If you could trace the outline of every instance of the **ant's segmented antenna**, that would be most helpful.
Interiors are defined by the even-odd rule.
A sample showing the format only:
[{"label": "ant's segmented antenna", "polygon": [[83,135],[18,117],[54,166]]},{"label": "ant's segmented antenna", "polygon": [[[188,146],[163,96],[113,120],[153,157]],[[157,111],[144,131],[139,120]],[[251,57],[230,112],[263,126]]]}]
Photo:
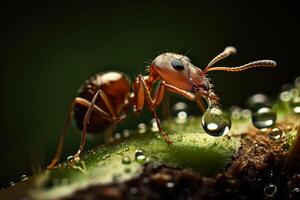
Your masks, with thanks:
[{"label": "ant's segmented antenna", "polygon": [[213,65],[219,61],[222,60],[227,57],[231,55],[236,53],[237,51],[235,47],[229,46],[230,47],[226,47],[222,53],[221,53],[211,60],[207,66],[204,71],[205,72],[209,71],[209,68],[213,66],[211,65]]},{"label": "ant's segmented antenna", "polygon": [[233,72],[237,72],[245,70],[252,68],[263,67],[274,67],[276,66],[276,62],[272,60],[259,60],[257,61],[251,62],[247,64],[241,66],[235,67],[212,67],[206,70],[205,72],[214,71],[224,71]]}]

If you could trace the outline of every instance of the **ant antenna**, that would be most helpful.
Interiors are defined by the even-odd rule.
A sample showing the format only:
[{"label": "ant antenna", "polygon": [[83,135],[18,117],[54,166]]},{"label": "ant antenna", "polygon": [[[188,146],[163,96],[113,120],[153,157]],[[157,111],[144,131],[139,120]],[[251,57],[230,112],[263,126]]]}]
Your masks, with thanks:
[{"label": "ant antenna", "polygon": [[212,67],[208,69],[206,67],[205,72],[206,73],[210,71],[224,71],[233,72],[237,72],[245,70],[252,68],[263,67],[274,67],[276,66],[276,62],[272,60],[260,60],[252,62],[251,62],[241,66],[235,67]]},{"label": "ant antenna", "polygon": [[223,52],[219,54],[210,61],[206,67],[204,71],[206,72],[210,70],[208,69],[213,66],[211,65],[213,65],[219,61],[224,59],[229,56],[236,53],[237,51],[235,47],[229,46],[230,47],[226,47]]}]

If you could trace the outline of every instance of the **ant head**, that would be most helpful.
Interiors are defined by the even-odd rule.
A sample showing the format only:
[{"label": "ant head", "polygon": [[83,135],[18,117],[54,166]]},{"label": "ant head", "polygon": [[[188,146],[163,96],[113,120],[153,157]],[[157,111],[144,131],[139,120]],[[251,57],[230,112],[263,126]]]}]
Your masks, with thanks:
[{"label": "ant head", "polygon": [[181,89],[188,90],[190,90],[193,86],[190,75],[191,74],[191,70],[195,70],[189,58],[183,55],[174,53],[165,53],[156,57],[152,62],[150,68],[150,73],[151,71],[159,76],[159,78],[169,84]]}]

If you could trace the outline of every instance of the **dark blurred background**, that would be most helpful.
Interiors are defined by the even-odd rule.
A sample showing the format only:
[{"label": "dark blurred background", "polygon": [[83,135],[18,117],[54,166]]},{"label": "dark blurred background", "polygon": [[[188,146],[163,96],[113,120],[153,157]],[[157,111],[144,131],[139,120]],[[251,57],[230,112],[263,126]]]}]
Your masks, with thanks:
[{"label": "dark blurred background", "polygon": [[[213,57],[230,44],[238,48],[238,54],[223,61],[224,65],[234,66],[255,60],[267,58],[276,60],[278,64],[277,69],[256,69],[240,73],[212,72],[210,76],[216,92],[222,99],[224,107],[235,105],[243,106],[248,96],[258,92],[276,96],[283,84],[292,82],[300,73],[298,62],[299,37],[297,11],[297,6],[289,1],[256,2],[246,3],[242,1],[231,2],[203,1],[168,1],[161,2],[143,1],[87,1],[62,3],[4,0],[1,4],[1,73],[0,80],[1,94],[0,103],[1,107],[0,132],[0,175],[1,187],[7,187],[10,181],[18,181],[22,174],[30,175],[48,164],[52,156],[70,104],[82,82],[96,72],[115,70],[123,71],[133,78],[139,73],[144,73],[145,60],[153,58],[164,51],[176,51],[183,54],[190,50],[189,56],[194,64],[203,68]],[[81,132],[72,123],[65,146],[63,158],[74,153],[78,146]],[[129,116],[125,126],[133,129],[139,121],[150,120],[146,109],[138,120],[133,115]],[[88,148],[96,144],[98,139],[88,141]],[[178,98],[175,94],[171,98]]]}]

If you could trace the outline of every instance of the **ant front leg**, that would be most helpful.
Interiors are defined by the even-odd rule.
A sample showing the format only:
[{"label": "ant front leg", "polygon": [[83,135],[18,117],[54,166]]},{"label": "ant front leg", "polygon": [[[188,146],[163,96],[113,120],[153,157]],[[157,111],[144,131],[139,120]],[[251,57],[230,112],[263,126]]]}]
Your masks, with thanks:
[{"label": "ant front leg", "polygon": [[149,108],[152,112],[157,124],[157,126],[161,135],[162,135],[164,139],[167,144],[171,144],[173,142],[163,130],[161,126],[161,124],[156,112],[156,108],[158,104],[162,101],[164,93],[164,86],[160,84],[160,85],[157,92],[154,97],[154,101],[153,98],[151,96],[150,92],[146,83],[143,76],[141,75],[138,76],[137,85],[137,90],[135,91],[136,99],[135,105],[136,107],[136,112],[138,112],[142,110],[144,105],[145,99],[146,96],[147,103],[149,107]]}]

